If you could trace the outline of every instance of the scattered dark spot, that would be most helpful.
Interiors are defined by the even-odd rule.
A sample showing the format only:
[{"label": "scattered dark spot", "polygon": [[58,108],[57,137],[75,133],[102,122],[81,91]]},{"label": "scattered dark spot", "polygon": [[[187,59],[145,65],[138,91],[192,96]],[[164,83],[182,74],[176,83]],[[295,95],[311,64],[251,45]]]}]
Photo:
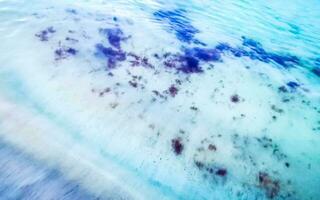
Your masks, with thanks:
[{"label": "scattered dark spot", "polygon": [[52,34],[56,32],[56,30],[52,27],[48,27],[47,29],[43,30],[36,34],[34,35],[40,39],[40,41],[48,41],[49,39],[52,35]]},{"label": "scattered dark spot", "polygon": [[129,81],[129,83],[132,87],[137,88],[138,85],[137,82],[131,81]]},{"label": "scattered dark spot", "polygon": [[283,113],[284,111],[284,110],[279,108],[274,105],[272,105],[271,108],[272,110],[278,113]]},{"label": "scattered dark spot", "polygon": [[67,48],[66,51],[68,54],[75,55],[77,54],[77,50],[76,50],[72,48]]},{"label": "scattered dark spot", "polygon": [[65,10],[67,11],[65,12],[76,15],[77,14],[78,14],[76,10],[74,9],[69,9],[71,8]]},{"label": "scattered dark spot", "polygon": [[288,169],[290,166],[291,165],[287,162],[285,162],[285,165]]},{"label": "scattered dark spot", "polygon": [[171,85],[168,90],[171,96],[174,97],[177,95],[178,91],[178,89],[173,85]]},{"label": "scattered dark spot", "polygon": [[73,48],[69,47],[62,47],[56,50],[55,51],[55,59],[58,60],[64,59],[72,55],[73,56],[77,54],[79,52]]},{"label": "scattered dark spot", "polygon": [[215,145],[211,144],[209,144],[208,149],[211,151],[216,151],[217,149]]},{"label": "scattered dark spot", "polygon": [[196,111],[198,111],[198,108],[194,106],[191,106],[190,109]]},{"label": "scattered dark spot", "polygon": [[71,41],[69,42],[75,43],[80,42],[78,40],[70,37],[66,37],[65,40],[67,41]]},{"label": "scattered dark spot", "polygon": [[287,93],[288,91],[286,87],[284,86],[282,86],[278,88],[279,92]]},{"label": "scattered dark spot", "polygon": [[236,95],[232,95],[230,99],[232,101],[230,102],[237,103],[241,100],[240,99],[239,95],[235,94]]},{"label": "scattered dark spot", "polygon": [[158,59],[160,59],[160,58],[159,54],[156,53],[152,55],[154,56],[154,57]]},{"label": "scattered dark spot", "polygon": [[226,176],[227,174],[227,170],[223,168],[219,169],[215,172],[216,175],[221,176]]},{"label": "scattered dark spot", "polygon": [[267,197],[272,199],[278,195],[280,191],[280,185],[278,180],[273,180],[267,173],[263,172],[259,172],[258,177],[259,181],[259,185],[263,190],[264,188]]},{"label": "scattered dark spot", "polygon": [[56,31],[52,26],[50,27],[48,27],[47,30],[49,33],[55,33]]},{"label": "scattered dark spot", "polygon": [[149,64],[149,60],[148,58],[139,56],[134,53],[130,52],[127,55],[131,57],[132,58],[134,59],[129,61],[131,64],[131,66],[141,66],[145,67],[154,68],[154,67],[150,62]]},{"label": "scattered dark spot", "polygon": [[203,163],[199,161],[195,161],[195,166],[196,164],[197,168],[201,170],[204,166],[204,164]]},{"label": "scattered dark spot", "polygon": [[290,88],[295,90],[296,88],[300,86],[298,83],[291,81],[286,84],[286,85],[290,87]]},{"label": "scattered dark spot", "polygon": [[174,138],[176,139],[172,139],[171,144],[175,154],[178,155],[180,155],[182,152],[184,148],[183,144],[181,143],[181,139],[179,138]]}]

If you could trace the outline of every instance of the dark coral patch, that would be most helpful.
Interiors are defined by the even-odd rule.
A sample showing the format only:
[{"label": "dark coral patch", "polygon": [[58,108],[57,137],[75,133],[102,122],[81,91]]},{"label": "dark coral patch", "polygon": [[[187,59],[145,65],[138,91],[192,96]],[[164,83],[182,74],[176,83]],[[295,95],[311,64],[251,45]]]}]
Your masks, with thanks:
[{"label": "dark coral patch", "polygon": [[171,144],[173,150],[176,155],[180,155],[182,152],[184,148],[184,146],[181,141],[181,138],[174,138],[176,139],[172,139]]},{"label": "dark coral patch", "polygon": [[166,22],[168,22],[170,26],[170,31],[173,31],[178,39],[183,42],[189,43],[193,42],[197,44],[204,44],[199,41],[195,39],[194,40],[194,35],[199,32],[199,30],[192,26],[190,20],[185,16],[186,12],[185,10],[181,9],[175,9],[177,10],[167,11],[161,11],[161,10],[154,13],[155,18],[159,21]]},{"label": "dark coral patch", "polygon": [[96,55],[101,56],[102,56],[107,59],[108,63],[108,68],[114,68],[118,62],[126,60],[126,53],[120,50],[115,50],[109,47],[105,47],[104,45],[99,43],[100,44],[96,44]]}]

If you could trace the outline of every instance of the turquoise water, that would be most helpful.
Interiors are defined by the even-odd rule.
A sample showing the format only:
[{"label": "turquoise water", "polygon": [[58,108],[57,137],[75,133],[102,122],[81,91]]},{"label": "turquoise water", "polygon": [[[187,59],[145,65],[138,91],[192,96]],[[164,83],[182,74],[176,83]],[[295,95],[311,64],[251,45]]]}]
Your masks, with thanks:
[{"label": "turquoise water", "polygon": [[320,182],[320,55],[320,4],[319,0],[282,2],[278,1],[208,1],[164,1],[156,0],[126,1],[82,0],[76,1],[0,0],[0,199],[170,199],[251,200],[255,199],[316,200],[320,198],[319,186]]}]

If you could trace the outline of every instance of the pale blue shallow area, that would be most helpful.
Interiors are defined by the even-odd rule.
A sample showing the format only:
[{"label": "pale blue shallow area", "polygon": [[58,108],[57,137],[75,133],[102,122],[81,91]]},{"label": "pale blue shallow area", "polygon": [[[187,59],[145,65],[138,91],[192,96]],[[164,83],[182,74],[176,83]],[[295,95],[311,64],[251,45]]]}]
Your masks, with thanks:
[{"label": "pale blue shallow area", "polygon": [[279,199],[284,200],[320,200],[320,0],[269,1],[229,0],[188,0],[184,1],[164,0],[54,0],[0,0],[0,200],[46,199],[122,199],[253,200]]}]

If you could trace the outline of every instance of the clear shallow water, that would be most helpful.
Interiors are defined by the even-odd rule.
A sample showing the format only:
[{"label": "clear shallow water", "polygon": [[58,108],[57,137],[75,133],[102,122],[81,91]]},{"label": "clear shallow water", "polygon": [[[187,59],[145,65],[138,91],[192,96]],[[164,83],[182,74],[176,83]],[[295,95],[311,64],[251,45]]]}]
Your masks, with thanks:
[{"label": "clear shallow water", "polygon": [[0,42],[0,128],[1,146],[0,199],[220,199],[318,199],[320,176],[319,136],[320,132],[320,95],[319,91],[320,73],[319,41],[320,5],[318,1],[293,1],[289,4],[276,1],[183,1],[76,1],[4,1],[0,2]]}]

